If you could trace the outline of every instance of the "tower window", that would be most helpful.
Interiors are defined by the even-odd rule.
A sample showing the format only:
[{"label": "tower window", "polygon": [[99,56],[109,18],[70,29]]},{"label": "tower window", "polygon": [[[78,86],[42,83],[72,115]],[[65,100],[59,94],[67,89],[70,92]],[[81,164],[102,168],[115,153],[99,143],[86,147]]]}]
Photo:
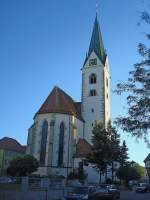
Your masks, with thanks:
[{"label": "tower window", "polygon": [[90,96],[96,96],[97,94],[96,90],[95,89],[91,89],[93,90],[90,90]]},{"label": "tower window", "polygon": [[108,78],[106,76],[106,84],[108,88]]},{"label": "tower window", "polygon": [[96,74],[91,74],[89,78],[89,83],[91,84],[95,84],[96,82]]},{"label": "tower window", "polygon": [[94,108],[93,109],[92,107],[91,112],[94,112]]},{"label": "tower window", "polygon": [[96,65],[97,65],[97,59],[96,58],[94,59],[90,59],[89,62],[89,66]]}]

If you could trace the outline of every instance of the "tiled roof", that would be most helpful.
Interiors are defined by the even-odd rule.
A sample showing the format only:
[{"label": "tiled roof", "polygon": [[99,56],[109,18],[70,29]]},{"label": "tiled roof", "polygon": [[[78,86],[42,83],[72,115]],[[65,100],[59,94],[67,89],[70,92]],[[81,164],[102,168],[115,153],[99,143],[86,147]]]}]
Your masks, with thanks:
[{"label": "tiled roof", "polygon": [[78,102],[76,103],[71,97],[58,87],[54,87],[52,91],[43,104],[39,110],[36,114],[35,117],[37,114],[52,113],[58,113],[65,114],[74,115],[79,119],[83,121],[81,114],[80,103]]},{"label": "tiled roof", "polygon": [[76,108],[78,112],[78,114],[79,112],[81,116],[81,102],[76,102],[74,103]]},{"label": "tiled roof", "polygon": [[1,139],[0,140],[0,149],[3,149],[13,151],[20,152],[21,153],[25,153],[26,149],[26,146],[21,145],[21,144],[14,139],[12,138],[5,137]]},{"label": "tiled roof", "polygon": [[92,153],[92,148],[90,144],[84,139],[82,139],[80,138],[77,144],[76,150],[76,154],[75,157],[78,158],[84,158],[88,155]]}]

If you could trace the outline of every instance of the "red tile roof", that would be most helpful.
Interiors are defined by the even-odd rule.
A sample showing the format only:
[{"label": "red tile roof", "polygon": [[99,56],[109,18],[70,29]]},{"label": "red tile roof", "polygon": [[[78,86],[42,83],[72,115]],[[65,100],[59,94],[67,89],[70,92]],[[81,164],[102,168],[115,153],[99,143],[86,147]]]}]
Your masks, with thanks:
[{"label": "red tile roof", "polygon": [[82,139],[80,138],[77,144],[76,150],[76,154],[75,157],[78,158],[84,158],[88,155],[92,153],[92,148],[90,144],[84,139]]},{"label": "red tile roof", "polygon": [[12,138],[5,137],[1,139],[0,140],[0,149],[3,149],[13,151],[20,152],[21,153],[25,153],[26,149],[26,146],[21,145],[21,144],[14,139]]},{"label": "red tile roof", "polygon": [[83,119],[81,115],[81,103],[79,102],[74,102],[74,100],[67,94],[64,91],[57,87],[54,87],[52,91],[43,104],[39,110],[36,114],[35,117],[37,114],[52,113],[58,113],[65,114],[74,115],[79,119],[83,121]]}]

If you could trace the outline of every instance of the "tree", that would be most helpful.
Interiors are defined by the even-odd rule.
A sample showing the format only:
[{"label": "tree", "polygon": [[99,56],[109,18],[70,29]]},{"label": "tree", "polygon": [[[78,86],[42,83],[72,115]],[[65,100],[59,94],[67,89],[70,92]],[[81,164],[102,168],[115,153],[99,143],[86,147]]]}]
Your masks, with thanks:
[{"label": "tree", "polygon": [[139,175],[141,179],[142,178],[145,176],[145,168],[137,163],[135,161],[133,164],[133,167]]},{"label": "tree", "polygon": [[114,162],[119,162],[120,158],[121,149],[120,144],[120,136],[117,132],[116,128],[109,123],[108,126],[107,130],[109,133],[110,137],[111,141],[110,139],[111,144],[110,151],[109,159],[111,163],[112,171],[112,182],[114,179],[114,170],[115,172],[114,166]]},{"label": "tree", "polygon": [[10,165],[7,169],[7,173],[12,176],[26,176],[32,173],[33,172],[35,172],[39,166],[39,165],[38,161],[32,156],[30,155],[26,155],[23,157],[17,157],[13,159],[10,163]]},{"label": "tree", "polygon": [[107,128],[103,128],[105,127],[101,124],[95,124],[97,125],[93,128],[92,147],[92,154],[88,156],[87,161],[93,164],[94,164],[99,171],[100,173],[100,183],[101,181],[101,175],[105,173],[106,175],[106,180],[107,178],[107,167],[108,165],[112,167],[112,181],[114,177],[114,162],[117,161],[115,162],[119,161],[120,155],[120,137],[118,133],[117,132],[116,128],[111,125],[109,122]]},{"label": "tree", "polygon": [[123,166],[127,164],[129,158],[128,154],[128,150],[125,140],[124,140],[122,145],[120,149],[120,156],[119,160],[120,166]]},{"label": "tree", "polygon": [[140,174],[137,169],[131,166],[130,164],[131,163],[127,164],[124,166],[120,166],[120,167],[116,173],[117,177],[121,180],[124,180],[127,186],[128,186],[129,181],[132,180],[139,180],[141,178]]},{"label": "tree", "polygon": [[101,177],[103,172],[104,173],[105,172],[108,164],[110,164],[110,156],[111,142],[109,132],[104,128],[103,124],[96,124],[93,129],[92,134],[93,132],[92,143],[92,152],[89,156],[88,154],[87,161],[95,166],[94,167],[99,170],[100,178],[99,182],[101,182]]},{"label": "tree", "polygon": [[[125,116],[121,116],[116,119],[116,123],[125,131],[131,133],[131,135],[137,138],[137,139],[143,137],[143,138],[146,143],[150,148],[150,144],[148,136],[149,131],[150,127],[150,47],[147,47],[145,44],[139,43],[138,47],[138,51],[140,55],[142,58],[142,60],[134,65],[134,69],[133,70],[129,72],[129,77],[127,82],[117,84],[117,89],[114,91],[118,94],[121,94],[125,92],[127,93],[127,99],[126,97],[128,107],[127,108],[127,115]],[[141,18],[146,24],[150,25],[150,14],[147,12],[142,12],[141,17]],[[146,34],[146,39],[147,37],[148,42],[150,42],[150,34]]]}]

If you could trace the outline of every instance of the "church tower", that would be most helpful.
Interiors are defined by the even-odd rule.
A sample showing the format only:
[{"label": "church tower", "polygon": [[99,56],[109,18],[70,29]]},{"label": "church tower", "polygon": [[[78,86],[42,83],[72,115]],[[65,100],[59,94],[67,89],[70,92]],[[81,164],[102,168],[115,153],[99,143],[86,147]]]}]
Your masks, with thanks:
[{"label": "church tower", "polygon": [[84,121],[85,119],[84,133],[84,137],[87,141],[91,142],[91,140],[92,130],[95,124],[100,122],[104,124],[105,128],[106,127],[110,119],[110,76],[109,69],[108,60],[104,47],[102,37],[98,20],[97,15],[96,16],[95,21],[89,48],[82,70],[82,114]]}]

